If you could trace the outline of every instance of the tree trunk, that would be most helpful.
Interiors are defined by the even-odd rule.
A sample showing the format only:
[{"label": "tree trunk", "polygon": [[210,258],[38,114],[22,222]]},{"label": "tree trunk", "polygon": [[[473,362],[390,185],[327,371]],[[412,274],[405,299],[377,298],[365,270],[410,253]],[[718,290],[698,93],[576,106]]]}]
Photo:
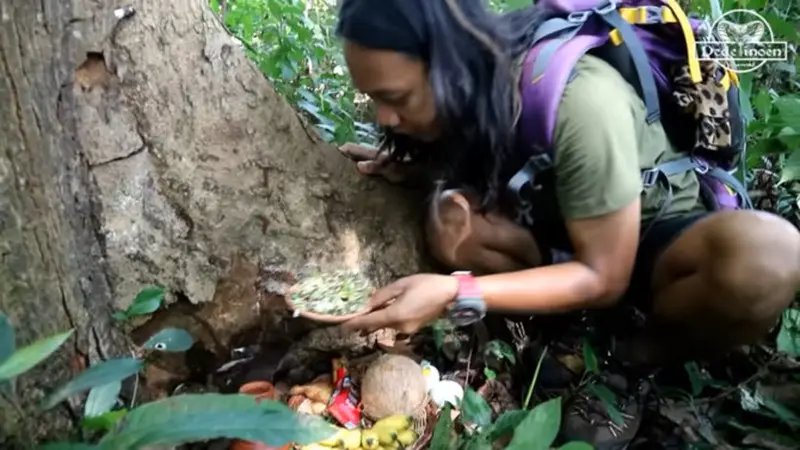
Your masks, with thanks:
[{"label": "tree trunk", "polygon": [[0,216],[0,307],[16,326],[18,346],[74,326],[76,335],[55,355],[16,382],[27,418],[5,403],[0,403],[0,447],[9,448],[60,435],[80,416],[80,398],[42,416],[28,414],[45,393],[86,366],[104,358],[130,355],[135,345],[110,316],[115,309],[125,308],[143,285],[157,283],[168,288],[171,317],[160,316],[159,323],[196,321],[199,338],[217,358],[249,339],[264,338],[264,324],[276,324],[263,312],[279,304],[282,288],[307,265],[361,267],[378,285],[420,269],[419,205],[405,200],[408,192],[358,175],[349,161],[306,129],[297,114],[277,95],[202,0],[134,0],[128,4],[87,0],[3,0],[0,4]]}]

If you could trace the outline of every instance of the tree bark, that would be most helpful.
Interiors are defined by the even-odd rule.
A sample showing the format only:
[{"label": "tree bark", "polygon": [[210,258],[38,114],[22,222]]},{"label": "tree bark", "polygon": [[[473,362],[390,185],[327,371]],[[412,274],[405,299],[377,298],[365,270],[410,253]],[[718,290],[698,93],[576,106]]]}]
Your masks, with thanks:
[{"label": "tree bark", "polygon": [[75,336],[55,355],[16,382],[25,417],[0,401],[0,447],[24,447],[37,440],[61,436],[79,417],[81,397],[40,417],[31,412],[42,396],[87,365],[106,358],[129,355],[135,345],[111,318],[113,310],[126,307],[143,285],[157,283],[169,288],[168,302],[184,309],[209,336],[200,338],[217,357],[252,337],[254,328],[263,341],[264,324],[275,324],[258,308],[276,304],[287,282],[306,267],[360,267],[379,285],[421,269],[422,244],[418,224],[421,203],[407,200],[408,192],[358,175],[350,162],[304,126],[297,114],[277,95],[202,0],[134,0],[127,4],[89,0],[3,0],[0,4],[0,200],[0,310],[9,315],[17,331],[18,346],[59,331],[76,328]]}]

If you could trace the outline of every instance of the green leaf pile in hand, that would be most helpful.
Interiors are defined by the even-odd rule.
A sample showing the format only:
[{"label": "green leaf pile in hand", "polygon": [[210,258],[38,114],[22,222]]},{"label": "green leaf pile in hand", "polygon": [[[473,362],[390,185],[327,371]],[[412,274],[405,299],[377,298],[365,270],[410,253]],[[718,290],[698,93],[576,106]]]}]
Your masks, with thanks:
[{"label": "green leaf pile in hand", "polygon": [[27,346],[21,348],[17,350],[7,358],[0,366],[0,381],[10,380],[26,372],[36,366],[61,346],[72,334],[74,329],[45,338],[41,339]]},{"label": "green leaf pile in hand", "polygon": [[559,431],[561,420],[561,398],[557,397],[546,402],[540,404],[530,411],[525,418],[516,428],[513,437],[506,450],[548,450],[556,438]]},{"label": "green leaf pile in hand", "polygon": [[164,299],[165,292],[163,287],[159,286],[148,286],[141,290],[137,295],[129,307],[124,311],[115,313],[114,317],[120,320],[126,320],[131,317],[151,314],[159,309]]},{"label": "green leaf pile in hand", "polygon": [[171,352],[183,352],[189,350],[194,344],[194,338],[185,330],[177,328],[166,328],[161,330],[149,338],[142,346],[144,349]]},{"label": "green leaf pile in hand", "polygon": [[134,358],[122,358],[108,360],[90,367],[58,389],[54,392],[44,401],[43,408],[47,409],[51,408],[67,398],[73,395],[83,391],[108,384],[116,381],[120,381],[141,371],[143,367],[142,361]]},{"label": "green leaf pile in hand", "polygon": [[147,446],[170,446],[218,438],[239,439],[261,442],[271,446],[281,446],[292,442],[303,445],[329,438],[336,433],[336,429],[315,416],[297,414],[281,402],[264,400],[257,402],[253,396],[238,394],[184,394],[142,405],[130,412],[122,421],[120,427],[104,437],[100,443],[101,449],[132,449]]}]

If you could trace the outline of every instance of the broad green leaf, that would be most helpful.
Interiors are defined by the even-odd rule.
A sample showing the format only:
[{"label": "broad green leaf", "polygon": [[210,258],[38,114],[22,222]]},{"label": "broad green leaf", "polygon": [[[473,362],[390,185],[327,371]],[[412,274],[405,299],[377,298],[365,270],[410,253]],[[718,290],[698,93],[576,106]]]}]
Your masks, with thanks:
[{"label": "broad green leaf", "polygon": [[800,357],[800,309],[792,308],[784,312],[780,330],[776,340],[777,349],[793,357]]},{"label": "broad green leaf", "polygon": [[92,388],[88,394],[84,407],[84,417],[94,417],[103,415],[110,411],[116,404],[121,388],[121,381],[117,380],[110,383]]},{"label": "broad green leaf", "polygon": [[456,447],[460,450],[492,450],[492,446],[490,442],[486,438],[483,434],[479,434],[472,437],[466,441],[466,444],[461,447]]},{"label": "broad green leaf", "polygon": [[142,448],[146,446],[170,446],[219,438],[236,439],[263,442],[271,446],[281,446],[292,442],[303,445],[326,439],[336,434],[336,429],[318,417],[296,413],[280,402],[266,400],[256,401],[252,396],[241,394],[215,394],[184,394],[145,404],[131,411],[122,422],[122,426],[102,439],[100,444],[103,449],[123,449]]},{"label": "broad green leaf", "polygon": [[772,112],[773,100],[772,96],[765,90],[757,92],[759,93],[753,97],[753,105],[756,109],[756,110],[763,119],[768,121],[770,118]]},{"label": "broad green leaf", "polygon": [[604,406],[609,417],[613,422],[620,426],[624,424],[624,419],[620,411],[616,405],[616,395],[607,387],[600,384],[590,384],[587,388],[590,392],[598,398]]},{"label": "broad green leaf", "polygon": [[183,352],[189,350],[194,344],[194,338],[185,330],[177,328],[165,328],[152,336],[141,346],[146,349],[168,352]]},{"label": "broad green leaf", "polygon": [[781,176],[780,183],[791,182],[789,181],[800,180],[800,149],[794,151],[787,157],[781,170]]},{"label": "broad green leaf", "polygon": [[795,24],[786,20],[774,13],[770,12],[762,12],[761,15],[768,23],[775,36],[776,41],[788,40],[791,42],[797,42],[799,33]]},{"label": "broad green leaf", "polygon": [[491,442],[501,438],[512,434],[517,427],[528,415],[530,411],[524,410],[513,410],[502,413],[492,425],[488,428],[487,433]]},{"label": "broad green leaf", "polygon": [[589,340],[584,340],[583,345],[583,355],[585,370],[590,373],[599,373],[599,365],[597,356],[593,348],[588,341]]},{"label": "broad green leaf", "polygon": [[117,319],[115,320],[125,321],[129,319],[128,315],[125,312],[119,311],[112,314],[112,318]]},{"label": "broad green leaf", "polygon": [[800,127],[796,130],[796,129],[789,127],[783,127],[778,133],[776,137],[779,141],[786,145],[786,147],[793,150],[792,155],[797,152],[793,151],[800,147],[800,132],[796,131],[800,129]]},{"label": "broad green leaf", "polygon": [[797,126],[800,122],[800,97],[792,95],[785,95],[775,99],[774,104],[780,117],[781,122],[787,126]]},{"label": "broad green leaf", "polygon": [[38,447],[37,450],[94,450],[98,447],[88,444],[82,443],[60,442],[56,442],[52,443],[48,443]]},{"label": "broad green leaf", "polygon": [[164,299],[165,292],[163,287],[158,286],[148,286],[139,292],[132,303],[125,312],[127,317],[151,314],[159,309]]},{"label": "broad green leaf", "polygon": [[123,380],[141,371],[143,367],[142,361],[134,358],[120,358],[105,361],[90,367],[58,389],[45,399],[43,405],[43,409],[49,409],[71,396],[86,390],[114,382]]},{"label": "broad green leaf", "polygon": [[692,395],[695,397],[699,396],[702,392],[704,387],[704,382],[703,377],[700,371],[699,367],[696,362],[692,361],[684,364],[685,371],[687,372],[692,389]]},{"label": "broad green leaf", "polygon": [[506,359],[511,365],[516,364],[516,359],[515,352],[512,346],[506,342],[501,340],[493,340],[488,343],[486,348],[486,352],[492,355],[499,360]]},{"label": "broad green leaf", "polygon": [[15,343],[15,335],[13,327],[5,314],[0,313],[0,365],[14,353],[16,344]]},{"label": "broad green leaf", "polygon": [[53,335],[39,340],[27,346],[21,348],[17,350],[0,365],[0,381],[12,379],[28,371],[37,365],[54,352],[73,334],[74,330],[69,331]]},{"label": "broad green leaf", "polygon": [[441,411],[433,432],[430,445],[428,450],[450,450],[451,446],[452,432],[453,426],[451,414],[451,406],[448,402]]},{"label": "broad green leaf", "polygon": [[782,421],[794,430],[800,428],[800,417],[790,409],[770,398],[761,397],[761,401],[765,408],[766,408],[772,412]]},{"label": "broad green leaf", "polygon": [[82,427],[89,430],[96,431],[109,431],[113,429],[116,423],[128,413],[128,409],[122,409],[120,410],[110,411],[101,415],[90,417],[84,417],[81,422]]},{"label": "broad green leaf", "polygon": [[587,443],[579,441],[572,441],[558,448],[558,450],[594,450],[593,446]]},{"label": "broad green leaf", "polygon": [[462,416],[465,421],[476,425],[479,427],[486,427],[491,423],[492,411],[491,407],[483,397],[474,390],[468,387],[465,392],[461,405],[461,410]]},{"label": "broad green leaf", "polygon": [[752,105],[750,99],[752,95],[752,74],[746,73],[739,76],[740,85],[739,98],[741,106],[741,112],[747,123],[751,123],[755,118]]},{"label": "broad green leaf", "polygon": [[561,418],[561,398],[557,397],[536,406],[515,429],[513,438],[505,450],[548,450],[556,438],[560,428]]}]

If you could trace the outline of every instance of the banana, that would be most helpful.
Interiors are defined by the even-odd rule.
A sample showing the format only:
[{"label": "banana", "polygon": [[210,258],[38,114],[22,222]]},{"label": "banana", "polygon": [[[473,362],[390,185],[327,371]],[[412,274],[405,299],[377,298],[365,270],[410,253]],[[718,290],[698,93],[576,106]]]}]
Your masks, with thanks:
[{"label": "banana", "polygon": [[367,450],[377,450],[380,446],[380,441],[378,435],[373,428],[369,430],[363,430],[361,437],[361,445],[362,449]]},{"label": "banana", "polygon": [[341,427],[337,427],[337,433],[333,436],[325,440],[315,443],[328,448],[332,448],[352,450],[360,449],[361,441],[361,429],[357,429],[349,430]]},{"label": "banana", "polygon": [[401,431],[397,435],[397,441],[404,446],[408,446],[414,443],[418,438],[417,433],[412,429],[406,429]]},{"label": "banana", "polygon": [[357,450],[361,448],[363,430],[359,429],[354,429],[352,430],[344,430],[341,434],[341,439],[338,444],[342,448],[349,450]]},{"label": "banana", "polygon": [[382,445],[379,450],[399,450],[402,448],[399,442],[396,441],[390,444]]},{"label": "banana", "polygon": [[412,417],[407,415],[398,414],[396,415],[389,416],[379,420],[374,424],[373,429],[382,428],[398,431],[405,429],[410,428],[413,422]]},{"label": "banana", "polygon": [[371,429],[377,434],[380,444],[385,445],[389,445],[396,442],[398,431],[387,426],[379,427],[376,426]]}]

